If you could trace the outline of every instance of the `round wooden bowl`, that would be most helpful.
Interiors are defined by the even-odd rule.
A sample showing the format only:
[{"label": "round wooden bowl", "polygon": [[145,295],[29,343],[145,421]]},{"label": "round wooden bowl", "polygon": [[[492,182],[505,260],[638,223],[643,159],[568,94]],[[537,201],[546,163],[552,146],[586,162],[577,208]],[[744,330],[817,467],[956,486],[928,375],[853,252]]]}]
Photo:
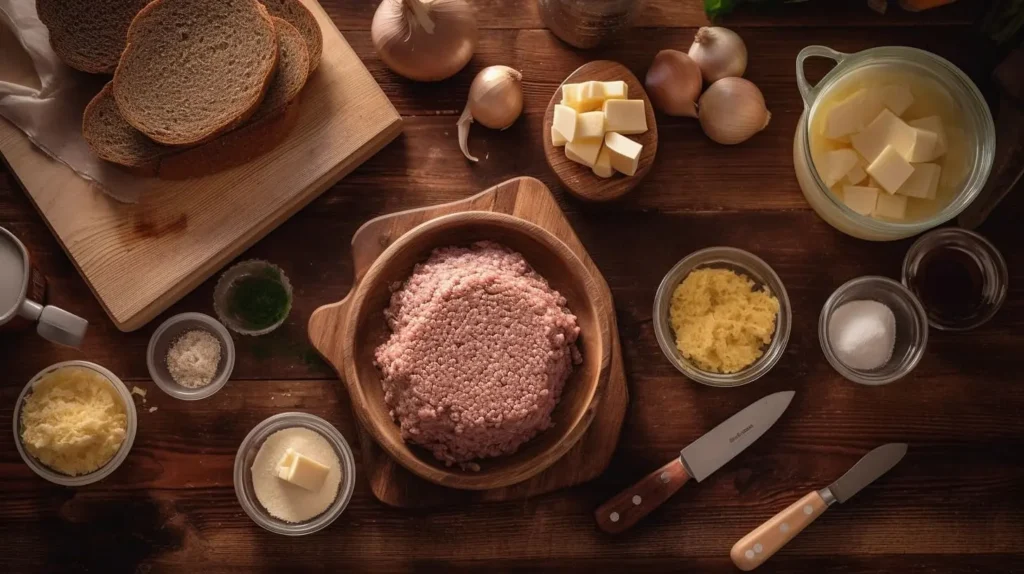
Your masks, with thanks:
[{"label": "round wooden bowl", "polygon": [[568,159],[565,155],[563,147],[554,146],[550,136],[555,104],[562,102],[562,89],[561,84],[552,97],[545,113],[542,133],[546,158],[549,165],[566,189],[579,198],[591,201],[608,201],[618,198],[632,190],[641,182],[652,166],[658,148],[658,133],[655,112],[641,82],[622,64],[606,60],[588,62],[569,75],[562,83],[579,83],[587,81],[623,81],[627,84],[629,99],[644,99],[648,131],[642,134],[625,136],[643,145],[636,173],[630,177],[616,172],[609,178],[602,178],[594,174],[591,168]]},{"label": "round wooden bowl", "polygon": [[[611,349],[611,310],[601,304],[597,285],[582,263],[565,244],[545,230],[529,222],[501,213],[474,211],[452,214],[426,222],[400,237],[374,262],[351,295],[349,308],[342,335],[345,378],[358,419],[384,450],[400,464],[422,478],[446,487],[473,490],[500,488],[527,480],[551,466],[579,440],[592,421],[608,380]],[[481,467],[477,472],[441,463],[428,450],[405,443],[384,399],[379,370],[374,364],[375,349],[391,335],[383,313],[390,300],[391,286],[408,278],[416,264],[425,261],[434,248],[457,245],[467,245],[480,240],[493,240],[521,253],[534,269],[565,297],[570,311],[576,315],[581,331],[578,343],[583,359],[566,382],[562,397],[552,416],[554,426],[542,432],[511,455],[474,461]]]}]

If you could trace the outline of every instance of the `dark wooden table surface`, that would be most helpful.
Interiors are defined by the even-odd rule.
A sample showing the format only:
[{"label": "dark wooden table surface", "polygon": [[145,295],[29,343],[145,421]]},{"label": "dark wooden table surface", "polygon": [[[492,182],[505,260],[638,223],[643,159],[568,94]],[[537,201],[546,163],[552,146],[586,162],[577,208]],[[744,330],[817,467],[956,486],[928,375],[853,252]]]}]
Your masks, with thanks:
[{"label": "dark wooden table surface", "polygon": [[[809,208],[797,187],[791,162],[792,136],[802,107],[794,80],[794,55],[807,44],[823,44],[846,52],[890,43],[923,47],[953,60],[987,89],[991,56],[972,25],[982,3],[965,0],[930,13],[875,15],[860,0],[840,3],[822,0],[771,11],[738,13],[725,21],[745,38],[751,53],[747,76],[761,87],[774,118],[766,130],[742,146],[724,147],[711,143],[691,120],[659,118],[660,146],[655,166],[642,186],[615,204],[591,205],[567,197],[545,165],[540,141],[544,107],[560,81],[583,62],[600,57],[621,61],[641,78],[658,49],[686,49],[705,16],[694,0],[651,0],[632,31],[609,47],[588,52],[567,48],[542,27],[532,1],[475,0],[482,39],[469,67],[449,81],[430,85],[410,83],[389,72],[373,52],[369,31],[375,1],[323,0],[324,6],[405,118],[404,135],[243,255],[280,263],[296,286],[297,302],[286,327],[262,339],[239,339],[235,379],[210,400],[186,404],[164,395],[149,381],[143,355],[154,324],[123,335],[112,326],[8,170],[0,166],[0,223],[25,240],[51,283],[51,302],[88,317],[93,326],[81,351],[57,348],[29,335],[0,337],[0,429],[10,429],[14,401],[28,377],[54,362],[76,358],[96,361],[149,392],[132,454],[115,475],[81,490],[56,487],[37,477],[20,460],[9,432],[0,439],[0,571],[59,571],[428,571],[491,570],[731,572],[728,550],[745,533],[807,491],[829,484],[872,447],[891,440],[910,443],[909,455],[889,475],[819,521],[763,567],[763,572],[1024,572],[1024,396],[1024,259],[1019,222],[1024,201],[1010,201],[981,229],[1005,254],[1011,273],[1009,299],[994,321],[969,334],[933,333],[926,358],[910,378],[882,388],[862,387],[839,378],[822,356],[815,333],[819,309],[833,289],[850,278],[873,273],[897,278],[909,240],[878,245],[846,237],[825,224]],[[315,356],[304,333],[312,309],[345,296],[352,282],[348,242],[359,225],[380,214],[459,199],[519,174],[538,177],[553,189],[614,294],[632,400],[615,459],[605,475],[587,485],[526,500],[419,511],[391,509],[375,501],[361,476],[348,511],[326,531],[297,540],[267,533],[250,521],[237,504],[230,473],[238,443],[255,424],[278,411],[301,410],[325,417],[355,439],[348,398],[334,374]],[[656,285],[671,265],[690,252],[710,245],[732,245],[758,253],[779,271],[793,302],[794,329],[786,355],[769,376],[745,388],[718,391],[686,380],[662,357],[652,329],[651,308]],[[757,397],[786,388],[798,391],[790,410],[764,438],[699,486],[689,487],[631,532],[615,538],[597,532],[591,513],[600,502],[676,454],[678,449]],[[474,128],[471,143],[482,162],[472,166],[458,152],[455,123],[475,71],[490,64],[510,64],[524,73],[525,114],[504,133]],[[211,280],[166,312],[211,311]]]}]

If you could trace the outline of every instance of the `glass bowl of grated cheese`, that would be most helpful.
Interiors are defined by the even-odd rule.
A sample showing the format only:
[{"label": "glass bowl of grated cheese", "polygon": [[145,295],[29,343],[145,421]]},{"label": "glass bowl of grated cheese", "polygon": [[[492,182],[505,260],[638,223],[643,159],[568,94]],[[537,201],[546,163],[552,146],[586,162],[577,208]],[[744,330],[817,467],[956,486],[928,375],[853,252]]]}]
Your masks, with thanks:
[{"label": "glass bowl of grated cheese", "polygon": [[[113,473],[126,459],[135,440],[137,429],[137,411],[129,390],[119,378],[106,368],[90,362],[74,360],[54,364],[35,375],[25,386],[17,400],[13,415],[13,428],[16,447],[22,459],[36,474],[50,482],[63,486],[78,487],[98,482]],[[77,432],[90,434],[90,440],[62,444],[54,436],[75,434],[62,432],[61,426],[78,424]],[[116,422],[109,418],[111,411],[109,404],[102,404],[110,396],[123,407],[122,421]],[[48,402],[30,407],[25,405],[34,393],[44,393],[45,397],[36,399]],[[35,446],[26,443],[26,430],[38,435]],[[113,393],[109,394],[95,389],[96,383],[109,384]],[[23,413],[27,410],[32,411],[28,424],[37,428],[27,429]],[[34,449],[40,457],[51,459],[52,467],[32,453]],[[59,469],[60,465],[68,466],[67,473]],[[98,466],[91,471],[82,466]],[[70,395],[74,395],[76,400],[65,400]]]},{"label": "glass bowl of grated cheese", "polygon": [[156,329],[151,337],[147,351],[147,365],[152,380],[167,394],[177,399],[191,401],[203,399],[211,396],[223,388],[230,378],[235,362],[235,348],[231,335],[221,323],[212,317],[199,313],[183,313],[169,318]]}]

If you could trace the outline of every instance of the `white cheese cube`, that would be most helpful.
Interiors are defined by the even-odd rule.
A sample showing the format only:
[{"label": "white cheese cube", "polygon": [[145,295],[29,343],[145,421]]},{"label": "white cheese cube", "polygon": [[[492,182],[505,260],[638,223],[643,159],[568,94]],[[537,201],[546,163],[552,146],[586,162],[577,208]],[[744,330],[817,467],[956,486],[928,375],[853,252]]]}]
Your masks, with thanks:
[{"label": "white cheese cube", "polygon": [[905,196],[931,200],[936,198],[937,190],[941,175],[941,168],[938,164],[930,163],[922,163],[918,164],[914,164],[914,171],[904,184],[897,191],[897,193]]},{"label": "white cheese cube", "polygon": [[594,167],[601,149],[603,140],[599,139],[576,139],[575,141],[567,142],[564,147],[565,153],[567,158],[575,162],[580,163],[589,167]]},{"label": "white cheese cube", "polygon": [[865,170],[866,164],[859,157],[858,159],[858,163],[846,173],[846,182],[855,185],[860,183],[868,176]]},{"label": "white cheese cube", "polygon": [[611,164],[610,152],[607,146],[602,146],[601,150],[595,163],[592,168],[592,171],[598,176],[604,178],[611,178],[614,174],[614,170]]},{"label": "white cheese cube", "polygon": [[581,84],[578,93],[578,98],[573,102],[570,105],[579,112],[586,112],[600,109],[605,99],[602,82],[594,81],[588,81]]},{"label": "white cheese cube", "polygon": [[329,472],[330,468],[302,454],[289,448],[277,465],[278,477],[297,486],[309,491],[316,492],[320,490]]},{"label": "white cheese cube", "polygon": [[601,82],[602,88],[602,93],[604,100],[624,100],[628,98],[628,85],[623,81],[609,81],[607,82]]},{"label": "white cheese cube", "polygon": [[870,164],[866,170],[877,183],[890,194],[894,194],[906,181],[914,171],[914,167],[909,163],[891,146],[887,146],[874,162]]},{"label": "white cheese cube", "polygon": [[605,145],[609,151],[611,165],[615,170],[628,176],[634,175],[637,169],[639,160],[643,147],[642,145],[618,133],[610,132],[605,135]]},{"label": "white cheese cube", "polygon": [[843,186],[843,202],[855,212],[862,215],[869,216],[874,212],[879,195],[879,190],[873,187],[855,186]]},{"label": "white cheese cube", "polygon": [[577,120],[577,112],[571,107],[564,105],[556,104],[554,110],[552,126],[554,130],[558,131],[566,142],[572,142],[576,138]]},{"label": "white cheese cube", "polygon": [[562,84],[562,99],[561,104],[573,107],[573,103],[580,101],[580,91],[582,84]]},{"label": "white cheese cube", "polygon": [[913,147],[917,138],[916,130],[905,123],[888,110],[884,108],[869,125],[859,132],[851,136],[851,142],[854,149],[868,162],[873,162],[886,146],[892,146],[905,158],[910,156]]},{"label": "white cheese cube", "polygon": [[577,116],[575,139],[602,139],[605,132],[605,116],[603,112],[599,111],[592,111],[579,114]]},{"label": "white cheese cube", "polygon": [[861,89],[834,106],[825,117],[822,126],[822,132],[827,138],[836,139],[861,131],[874,116],[865,116],[871,111],[867,101],[869,97],[867,90]]},{"label": "white cheese cube", "polygon": [[567,142],[566,138],[552,125],[550,131],[551,138],[553,146],[558,147],[564,146]]},{"label": "white cheese cube", "polygon": [[855,151],[848,149],[839,149],[832,151],[826,152],[822,158],[821,166],[819,172],[827,187],[831,187],[845,177],[852,168],[855,167],[859,159]]},{"label": "white cheese cube", "polygon": [[902,85],[889,85],[880,88],[880,99],[883,105],[895,115],[900,116],[913,104],[914,98],[909,88]]},{"label": "white cheese cube", "polygon": [[905,218],[907,205],[907,197],[899,195],[878,194],[877,201],[873,215],[890,219],[897,219],[901,220]]},{"label": "white cheese cube", "polygon": [[937,137],[937,142],[934,149],[934,155],[930,158],[919,161],[933,161],[939,157],[943,156],[947,150],[946,136],[943,124],[939,116],[929,116],[921,119],[909,121],[908,125],[915,128],[935,133]]},{"label": "white cheese cube", "polygon": [[605,117],[606,131],[628,135],[645,133],[647,128],[645,104],[643,100],[630,100],[619,99],[604,101],[603,110]]}]

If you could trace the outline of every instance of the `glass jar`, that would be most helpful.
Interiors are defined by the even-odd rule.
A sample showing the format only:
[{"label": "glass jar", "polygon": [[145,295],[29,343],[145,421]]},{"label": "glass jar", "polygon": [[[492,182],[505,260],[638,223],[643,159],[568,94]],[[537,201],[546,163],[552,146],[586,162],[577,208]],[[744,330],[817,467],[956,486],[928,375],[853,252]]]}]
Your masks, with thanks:
[{"label": "glass jar", "polygon": [[631,25],[633,20],[642,7],[644,0],[538,0],[538,11],[546,26],[558,37],[565,42],[578,48],[588,49],[599,45]]},{"label": "glass jar", "polygon": [[[793,156],[797,179],[805,198],[818,215],[835,228],[854,237],[876,241],[892,241],[912,236],[937,226],[955,217],[969,205],[980,193],[991,171],[995,150],[995,129],[990,111],[982,95],[973,82],[958,68],[943,58],[922,50],[904,47],[878,47],[851,54],[844,54],[823,46],[808,46],[799,53],[796,60],[796,77],[799,90],[804,102],[804,111],[798,123],[794,139]],[[915,73],[935,82],[948,93],[963,118],[963,129],[966,140],[962,143],[966,154],[966,175],[949,204],[933,216],[919,221],[907,222],[883,221],[858,214],[848,207],[831,192],[815,169],[811,155],[810,128],[819,106],[833,88],[852,72],[859,71],[871,66],[878,66]],[[804,75],[804,62],[813,56],[833,59],[837,65],[816,85],[811,85]]]}]

